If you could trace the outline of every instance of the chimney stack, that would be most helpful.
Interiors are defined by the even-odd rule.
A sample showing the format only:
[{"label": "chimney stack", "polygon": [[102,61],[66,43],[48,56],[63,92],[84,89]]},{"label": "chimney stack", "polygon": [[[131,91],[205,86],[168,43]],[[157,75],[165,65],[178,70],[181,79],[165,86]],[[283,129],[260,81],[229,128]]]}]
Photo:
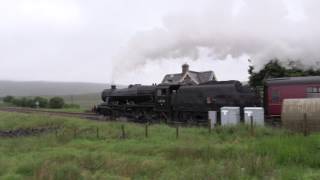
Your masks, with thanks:
[{"label": "chimney stack", "polygon": [[116,85],[111,85],[111,89],[114,90],[116,89]]},{"label": "chimney stack", "polygon": [[189,65],[186,63],[182,65],[182,73],[184,74],[188,72],[189,70]]}]

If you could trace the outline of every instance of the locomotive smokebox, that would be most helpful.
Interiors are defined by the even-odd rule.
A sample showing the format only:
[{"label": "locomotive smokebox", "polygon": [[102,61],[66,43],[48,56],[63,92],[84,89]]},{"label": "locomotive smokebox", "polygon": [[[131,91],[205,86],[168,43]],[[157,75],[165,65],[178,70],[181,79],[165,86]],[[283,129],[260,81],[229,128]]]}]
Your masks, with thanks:
[{"label": "locomotive smokebox", "polygon": [[111,85],[111,89],[114,90],[116,89],[116,85]]}]

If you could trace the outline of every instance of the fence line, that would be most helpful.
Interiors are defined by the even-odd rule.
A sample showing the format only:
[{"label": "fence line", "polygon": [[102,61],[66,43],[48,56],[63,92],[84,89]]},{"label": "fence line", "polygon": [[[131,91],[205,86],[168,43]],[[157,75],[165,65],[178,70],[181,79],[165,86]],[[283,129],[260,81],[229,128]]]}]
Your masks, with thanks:
[{"label": "fence line", "polygon": [[[84,137],[91,138],[104,139],[114,135],[115,138],[125,139],[129,138],[129,126],[125,126],[125,124],[120,124],[119,129],[115,129],[108,132],[104,131],[104,128],[98,127],[81,128],[77,127],[65,127],[63,126],[54,130],[54,134],[57,138],[62,136],[63,137],[67,136],[75,138],[80,138]],[[320,127],[320,124],[316,124],[316,123],[312,121],[310,122],[307,115],[305,113],[303,121],[298,121],[292,124],[292,131],[301,133],[305,136],[311,135],[310,134],[314,128]],[[144,131],[144,134],[142,130],[141,136],[146,138],[150,138],[152,135],[150,125],[148,122],[141,127]],[[175,136],[171,135],[177,139],[181,139],[181,122],[175,122],[174,126],[170,126],[175,130]],[[246,127],[248,127],[247,132],[252,136],[256,136],[254,120],[253,117],[250,117],[250,124]],[[207,132],[209,136],[214,130],[212,129],[210,121],[208,121],[208,130]],[[222,126],[218,126],[217,133],[221,131]]]}]

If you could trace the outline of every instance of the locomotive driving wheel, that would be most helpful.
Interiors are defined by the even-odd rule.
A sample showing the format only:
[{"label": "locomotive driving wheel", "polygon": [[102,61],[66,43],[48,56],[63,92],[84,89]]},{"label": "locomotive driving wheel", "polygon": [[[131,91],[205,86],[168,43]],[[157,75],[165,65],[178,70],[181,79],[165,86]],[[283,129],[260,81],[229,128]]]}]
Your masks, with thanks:
[{"label": "locomotive driving wheel", "polygon": [[180,122],[184,122],[188,124],[191,124],[193,121],[192,113],[190,112],[178,112],[178,121]]}]

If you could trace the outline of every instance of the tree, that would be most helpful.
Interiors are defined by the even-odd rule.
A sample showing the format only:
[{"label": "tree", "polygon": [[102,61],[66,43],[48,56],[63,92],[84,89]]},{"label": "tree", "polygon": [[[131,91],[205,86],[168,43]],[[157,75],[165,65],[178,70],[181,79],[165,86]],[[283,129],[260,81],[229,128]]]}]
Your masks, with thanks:
[{"label": "tree", "polygon": [[300,62],[301,61],[289,61],[286,67],[280,64],[278,59],[273,59],[268,62],[260,71],[256,72],[254,72],[254,67],[252,66],[249,67],[249,71],[248,71],[250,75],[249,80],[249,84],[253,87],[263,86],[263,83],[266,79],[271,78],[287,77],[308,76],[315,76],[320,75],[320,70],[308,69],[306,70]]},{"label": "tree", "polygon": [[54,97],[50,99],[49,102],[49,107],[51,108],[58,109],[63,108],[65,103],[63,98],[59,97]]},{"label": "tree", "polygon": [[22,107],[26,107],[27,105],[27,103],[28,99],[24,97],[20,99],[20,106]]},{"label": "tree", "polygon": [[3,102],[7,103],[11,103],[13,101],[14,97],[12,96],[7,96],[3,98]]},{"label": "tree", "polygon": [[48,100],[46,98],[40,97],[35,97],[34,99],[34,103],[38,102],[39,103],[39,107],[42,108],[48,107]]},{"label": "tree", "polygon": [[34,99],[26,99],[25,104],[26,108],[27,107],[35,108],[36,106]]}]

